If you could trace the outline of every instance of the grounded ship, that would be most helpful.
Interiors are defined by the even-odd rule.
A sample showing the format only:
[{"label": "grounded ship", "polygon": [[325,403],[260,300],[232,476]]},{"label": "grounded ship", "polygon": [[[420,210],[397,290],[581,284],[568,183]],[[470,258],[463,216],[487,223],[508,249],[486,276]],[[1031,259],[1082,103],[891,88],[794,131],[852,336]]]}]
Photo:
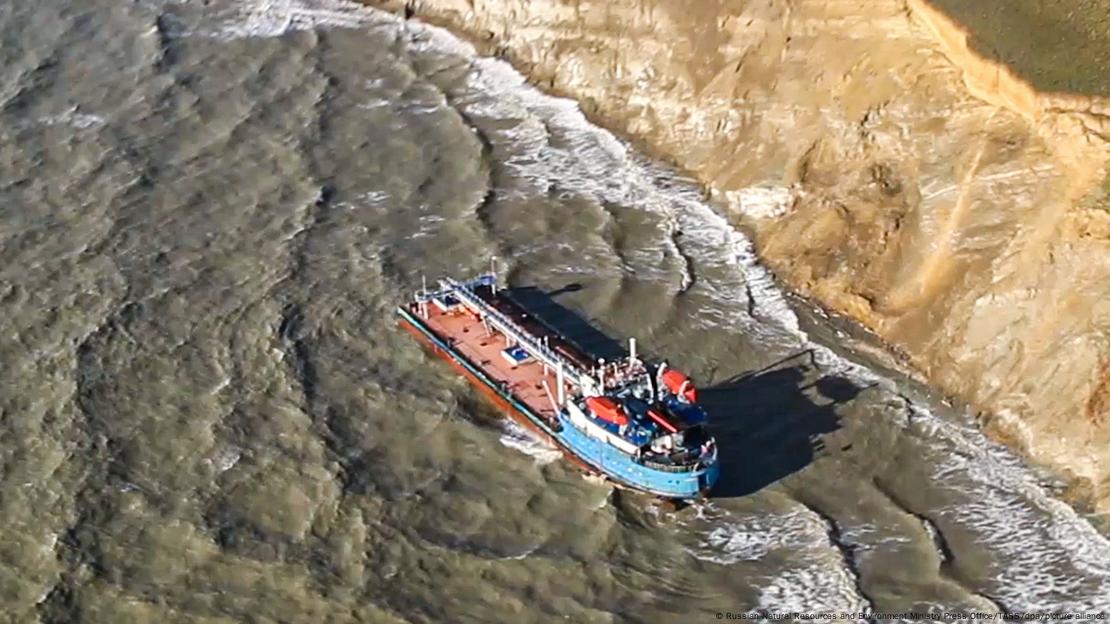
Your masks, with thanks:
[{"label": "grounded ship", "polygon": [[398,309],[402,325],[447,361],[515,419],[558,446],[570,460],[622,486],[668,499],[687,500],[705,496],[719,476],[716,444],[705,428],[706,412],[697,402],[697,390],[687,376],[663,363],[650,364],[637,357],[635,339],[629,341],[628,354],[611,362],[590,356],[546,324],[535,318],[497,286],[496,274],[486,274],[465,282],[444,278],[435,290],[422,289],[410,303]]}]

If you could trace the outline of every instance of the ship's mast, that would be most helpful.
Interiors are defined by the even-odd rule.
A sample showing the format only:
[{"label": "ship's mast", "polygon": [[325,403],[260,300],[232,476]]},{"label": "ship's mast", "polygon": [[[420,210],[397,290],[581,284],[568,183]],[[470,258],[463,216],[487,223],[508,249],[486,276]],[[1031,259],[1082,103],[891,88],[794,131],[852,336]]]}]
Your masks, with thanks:
[{"label": "ship's mast", "polygon": [[562,364],[560,361],[556,366],[557,388],[558,405],[561,407],[565,404],[565,384]]},{"label": "ship's mast", "polygon": [[421,274],[422,285],[420,293],[418,297],[419,307],[419,312],[424,319],[428,318],[427,301],[427,283],[426,276]]},{"label": "ship's mast", "polygon": [[662,400],[663,396],[663,375],[667,367],[667,363],[664,361],[658,365],[654,378],[655,382],[655,400]]}]

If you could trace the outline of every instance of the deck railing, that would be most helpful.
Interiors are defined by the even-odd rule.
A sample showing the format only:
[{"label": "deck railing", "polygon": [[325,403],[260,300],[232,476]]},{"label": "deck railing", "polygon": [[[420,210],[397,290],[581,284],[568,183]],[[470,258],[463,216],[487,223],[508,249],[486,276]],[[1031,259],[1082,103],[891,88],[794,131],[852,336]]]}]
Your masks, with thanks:
[{"label": "deck railing", "polygon": [[591,376],[577,365],[538,340],[529,332],[507,316],[489,304],[475,293],[471,284],[459,282],[453,279],[441,279],[442,291],[431,296],[452,295],[465,306],[481,316],[488,323],[503,334],[513,340],[533,357],[550,367],[557,370],[561,367],[563,374],[568,381],[583,390],[594,387],[595,383]]},{"label": "deck railing", "polygon": [[655,461],[648,458],[640,458],[640,463],[650,468],[666,472],[677,473],[691,472],[705,468],[706,462],[699,460],[688,463],[680,464],[671,464]]},{"label": "deck railing", "polygon": [[582,386],[582,380],[578,377],[588,377],[578,366],[532,336],[529,332],[507,316],[494,308],[479,297],[468,285],[459,283],[448,279],[447,283],[455,288],[455,295],[466,305],[487,319],[490,324],[515,341],[530,354],[553,368],[562,367],[564,374],[568,376],[575,385]]}]

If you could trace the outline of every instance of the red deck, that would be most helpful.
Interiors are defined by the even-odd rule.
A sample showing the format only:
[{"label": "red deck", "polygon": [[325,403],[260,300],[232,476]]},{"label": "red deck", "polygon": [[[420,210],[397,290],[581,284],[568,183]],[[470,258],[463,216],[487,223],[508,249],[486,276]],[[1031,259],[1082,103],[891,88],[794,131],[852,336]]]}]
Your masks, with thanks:
[{"label": "red deck", "polygon": [[557,384],[555,371],[546,368],[543,364],[530,359],[524,363],[515,366],[502,356],[502,351],[508,347],[505,337],[494,331],[488,332],[481,321],[462,311],[443,312],[434,306],[428,305],[428,318],[420,318],[425,324],[461,354],[496,382],[504,383],[508,391],[543,419],[555,420],[555,411],[542,383],[546,380],[553,398],[557,398]]}]

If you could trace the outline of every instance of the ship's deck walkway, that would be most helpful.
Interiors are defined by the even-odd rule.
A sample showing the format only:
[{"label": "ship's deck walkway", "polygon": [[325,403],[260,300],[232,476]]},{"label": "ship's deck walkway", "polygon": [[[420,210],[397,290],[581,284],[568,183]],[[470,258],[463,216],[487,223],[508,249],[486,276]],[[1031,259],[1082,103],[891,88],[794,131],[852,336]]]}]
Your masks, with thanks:
[{"label": "ship's deck walkway", "polygon": [[496,332],[488,332],[481,321],[466,313],[444,312],[433,306],[429,306],[429,316],[424,320],[427,325],[451,344],[456,349],[495,380],[507,384],[509,391],[538,415],[549,420],[555,419],[555,411],[543,386],[545,378],[553,397],[557,396],[556,378],[555,371],[549,369],[545,377],[544,365],[532,359],[515,367],[502,356],[502,351],[508,347],[505,337]]}]

